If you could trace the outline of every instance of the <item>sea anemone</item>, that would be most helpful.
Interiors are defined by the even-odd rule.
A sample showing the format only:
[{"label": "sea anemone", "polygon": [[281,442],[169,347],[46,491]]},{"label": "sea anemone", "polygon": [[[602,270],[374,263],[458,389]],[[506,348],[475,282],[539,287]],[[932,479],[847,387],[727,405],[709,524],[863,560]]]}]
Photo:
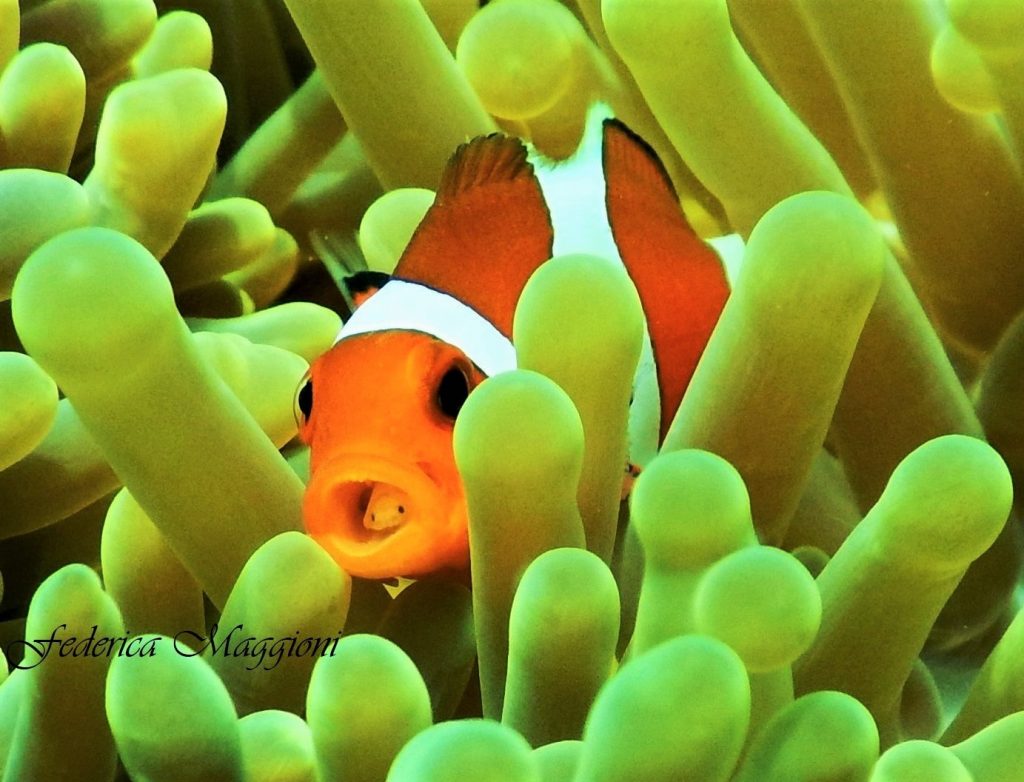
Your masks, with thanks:
[{"label": "sea anemone", "polygon": [[[259,780],[608,782],[1018,779],[1024,728],[1024,619],[1017,596],[1024,545],[1012,491],[1024,478],[1024,5],[1018,0],[644,0],[0,0],[0,645],[0,751],[6,780]],[[606,258],[565,254],[541,265],[518,300],[512,336],[519,368],[483,380],[459,411],[452,442],[469,517],[470,570],[390,583],[350,576],[302,527],[310,452],[297,436],[296,390],[352,310],[352,273],[391,273],[429,206],[447,160],[466,140],[502,130],[556,161],[575,154],[593,103],[600,101],[658,152],[693,229],[723,250],[733,289],[662,444],[623,499],[632,385],[644,338],[644,310],[628,274]]]}]

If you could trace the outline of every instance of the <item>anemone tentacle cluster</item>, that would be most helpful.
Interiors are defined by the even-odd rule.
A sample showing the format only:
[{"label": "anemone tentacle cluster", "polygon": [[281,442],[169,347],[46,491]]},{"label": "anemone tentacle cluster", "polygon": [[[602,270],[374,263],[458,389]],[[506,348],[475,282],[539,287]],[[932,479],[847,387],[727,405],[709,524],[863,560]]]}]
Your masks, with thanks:
[{"label": "anemone tentacle cluster", "polygon": [[[243,0],[0,0],[0,660],[0,760],[4,780],[297,780],[569,782],[1017,781],[1024,733],[1024,612],[1019,612],[1024,541],[1014,489],[1024,486],[1024,0]],[[350,575],[302,527],[310,452],[297,436],[296,390],[354,305],[344,278],[359,270],[390,274],[427,211],[452,150],[472,137],[504,131],[558,161],[576,151],[590,106],[599,100],[657,151],[696,232],[727,250],[732,292],[660,448],[622,501],[630,399],[645,330],[639,299],[621,267],[582,254],[552,258],[532,276],[517,306],[512,336],[519,368],[484,379],[457,413],[452,444],[469,516],[469,579],[437,574],[397,586]]]}]

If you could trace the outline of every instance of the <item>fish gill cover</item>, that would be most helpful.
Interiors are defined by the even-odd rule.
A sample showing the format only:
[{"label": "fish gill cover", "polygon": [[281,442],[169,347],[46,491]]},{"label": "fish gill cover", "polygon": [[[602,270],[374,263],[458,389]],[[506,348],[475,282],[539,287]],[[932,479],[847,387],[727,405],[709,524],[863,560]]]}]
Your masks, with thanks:
[{"label": "fish gill cover", "polygon": [[[0,748],[4,780],[499,780],[503,782],[889,780],[1019,780],[1024,732],[1024,616],[1018,614],[1022,537],[1013,491],[1024,476],[1024,0],[491,0],[0,0],[0,647]],[[391,274],[428,210],[452,152],[472,138],[502,131],[556,162],[573,155],[598,100],[657,153],[694,231],[727,250],[732,290],[657,453],[632,461],[633,413],[644,401],[635,367],[671,355],[650,344],[665,324],[617,262],[574,253],[542,263],[519,297],[512,334],[518,368],[480,381],[468,364],[447,377],[443,398],[425,381],[415,388],[438,406],[468,523],[468,561],[399,585],[350,575],[303,528],[304,484],[320,458],[297,435],[329,400],[332,438],[368,425],[389,433],[395,458],[411,458],[421,423],[388,415],[397,383],[378,349],[319,393],[317,359],[331,349],[342,321]],[[397,539],[410,495],[365,464],[347,495],[374,519],[345,522],[360,540]],[[653,214],[629,213],[644,247],[663,241]],[[639,169],[609,185],[610,200],[647,177]]]}]

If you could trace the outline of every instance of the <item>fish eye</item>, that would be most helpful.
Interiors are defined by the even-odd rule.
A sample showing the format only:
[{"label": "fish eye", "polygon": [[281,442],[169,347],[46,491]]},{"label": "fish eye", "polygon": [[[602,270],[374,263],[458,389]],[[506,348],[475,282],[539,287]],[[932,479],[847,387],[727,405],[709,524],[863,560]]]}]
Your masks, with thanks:
[{"label": "fish eye", "polygon": [[309,420],[312,412],[313,398],[313,387],[310,375],[307,373],[300,385],[297,393],[295,405],[295,417],[300,426],[304,423]]},{"label": "fish eye", "polygon": [[465,372],[457,366],[452,366],[443,375],[438,386],[436,397],[436,404],[441,413],[450,420],[454,421],[468,397],[470,391],[468,378]]}]

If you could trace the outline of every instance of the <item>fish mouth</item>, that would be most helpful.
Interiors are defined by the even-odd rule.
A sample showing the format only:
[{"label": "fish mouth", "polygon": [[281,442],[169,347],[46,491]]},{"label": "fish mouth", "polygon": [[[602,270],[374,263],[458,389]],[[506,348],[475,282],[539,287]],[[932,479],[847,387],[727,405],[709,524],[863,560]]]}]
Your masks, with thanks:
[{"label": "fish mouth", "polygon": [[418,575],[452,565],[449,551],[455,541],[451,540],[452,517],[459,505],[433,476],[427,465],[402,463],[380,456],[365,454],[346,454],[333,458],[318,467],[307,487],[303,510],[307,530],[349,574],[369,578],[383,578]]}]

